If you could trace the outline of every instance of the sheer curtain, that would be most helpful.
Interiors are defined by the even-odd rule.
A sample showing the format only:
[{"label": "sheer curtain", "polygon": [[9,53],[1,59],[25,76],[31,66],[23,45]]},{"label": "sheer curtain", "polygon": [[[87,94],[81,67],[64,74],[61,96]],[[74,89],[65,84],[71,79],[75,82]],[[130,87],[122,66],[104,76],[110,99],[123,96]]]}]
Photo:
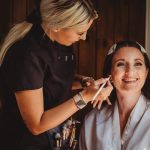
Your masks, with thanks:
[{"label": "sheer curtain", "polygon": [[145,41],[145,47],[148,53],[150,59],[150,0],[146,0],[146,32],[145,36],[146,34]]}]

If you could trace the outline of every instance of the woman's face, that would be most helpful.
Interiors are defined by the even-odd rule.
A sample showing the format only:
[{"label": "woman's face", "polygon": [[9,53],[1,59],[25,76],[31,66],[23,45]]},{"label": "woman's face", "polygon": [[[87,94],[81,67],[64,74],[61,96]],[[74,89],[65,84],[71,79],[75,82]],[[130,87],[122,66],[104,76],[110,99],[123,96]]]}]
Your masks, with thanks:
[{"label": "woman's face", "polygon": [[93,20],[92,20],[86,25],[81,27],[83,28],[79,29],[68,29],[70,28],[55,30],[55,29],[51,31],[51,33],[53,40],[58,42],[59,43],[63,45],[69,46],[76,42],[80,40],[84,40],[86,39],[86,35],[88,30],[93,22]]},{"label": "woman's face", "polygon": [[112,62],[112,67],[111,71],[112,79],[114,85],[116,89],[116,91],[123,92],[127,91],[136,92],[141,92],[142,87],[143,87],[145,81],[148,73],[148,69],[146,68],[144,58],[142,54],[137,48],[131,47],[122,47],[124,48],[120,48],[114,55]]}]

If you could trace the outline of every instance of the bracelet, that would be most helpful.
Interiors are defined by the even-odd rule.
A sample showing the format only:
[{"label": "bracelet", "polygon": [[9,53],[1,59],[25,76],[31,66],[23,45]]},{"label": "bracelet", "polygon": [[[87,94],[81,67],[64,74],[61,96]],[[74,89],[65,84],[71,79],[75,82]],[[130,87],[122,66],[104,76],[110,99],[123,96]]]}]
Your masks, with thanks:
[{"label": "bracelet", "polygon": [[78,94],[76,94],[73,98],[74,101],[77,107],[77,108],[81,109],[85,107],[87,104],[84,100],[82,94],[80,93]]}]

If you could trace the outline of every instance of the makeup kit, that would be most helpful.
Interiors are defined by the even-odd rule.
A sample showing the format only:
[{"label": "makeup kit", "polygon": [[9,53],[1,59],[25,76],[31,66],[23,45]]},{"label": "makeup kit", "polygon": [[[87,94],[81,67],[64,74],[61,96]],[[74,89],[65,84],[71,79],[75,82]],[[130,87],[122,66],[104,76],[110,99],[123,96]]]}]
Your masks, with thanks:
[{"label": "makeup kit", "polygon": [[64,123],[63,123],[59,129],[60,130],[55,130],[55,132],[53,132],[53,137],[52,135],[53,140],[52,138],[51,143],[53,146],[53,150],[77,150],[78,140],[76,137],[78,137],[76,131],[78,124],[80,124],[80,122],[76,120],[74,120],[71,116],[71,118]]}]

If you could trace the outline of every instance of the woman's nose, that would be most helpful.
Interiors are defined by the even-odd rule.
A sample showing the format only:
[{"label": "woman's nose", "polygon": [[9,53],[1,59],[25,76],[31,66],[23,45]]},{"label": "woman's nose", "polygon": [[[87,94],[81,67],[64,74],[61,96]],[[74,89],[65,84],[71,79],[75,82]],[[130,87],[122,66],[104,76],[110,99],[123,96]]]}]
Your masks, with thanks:
[{"label": "woman's nose", "polygon": [[84,32],[80,37],[81,40],[86,40],[86,38],[87,32]]},{"label": "woman's nose", "polygon": [[127,66],[125,72],[125,74],[132,74],[134,72],[134,68],[131,66]]}]

